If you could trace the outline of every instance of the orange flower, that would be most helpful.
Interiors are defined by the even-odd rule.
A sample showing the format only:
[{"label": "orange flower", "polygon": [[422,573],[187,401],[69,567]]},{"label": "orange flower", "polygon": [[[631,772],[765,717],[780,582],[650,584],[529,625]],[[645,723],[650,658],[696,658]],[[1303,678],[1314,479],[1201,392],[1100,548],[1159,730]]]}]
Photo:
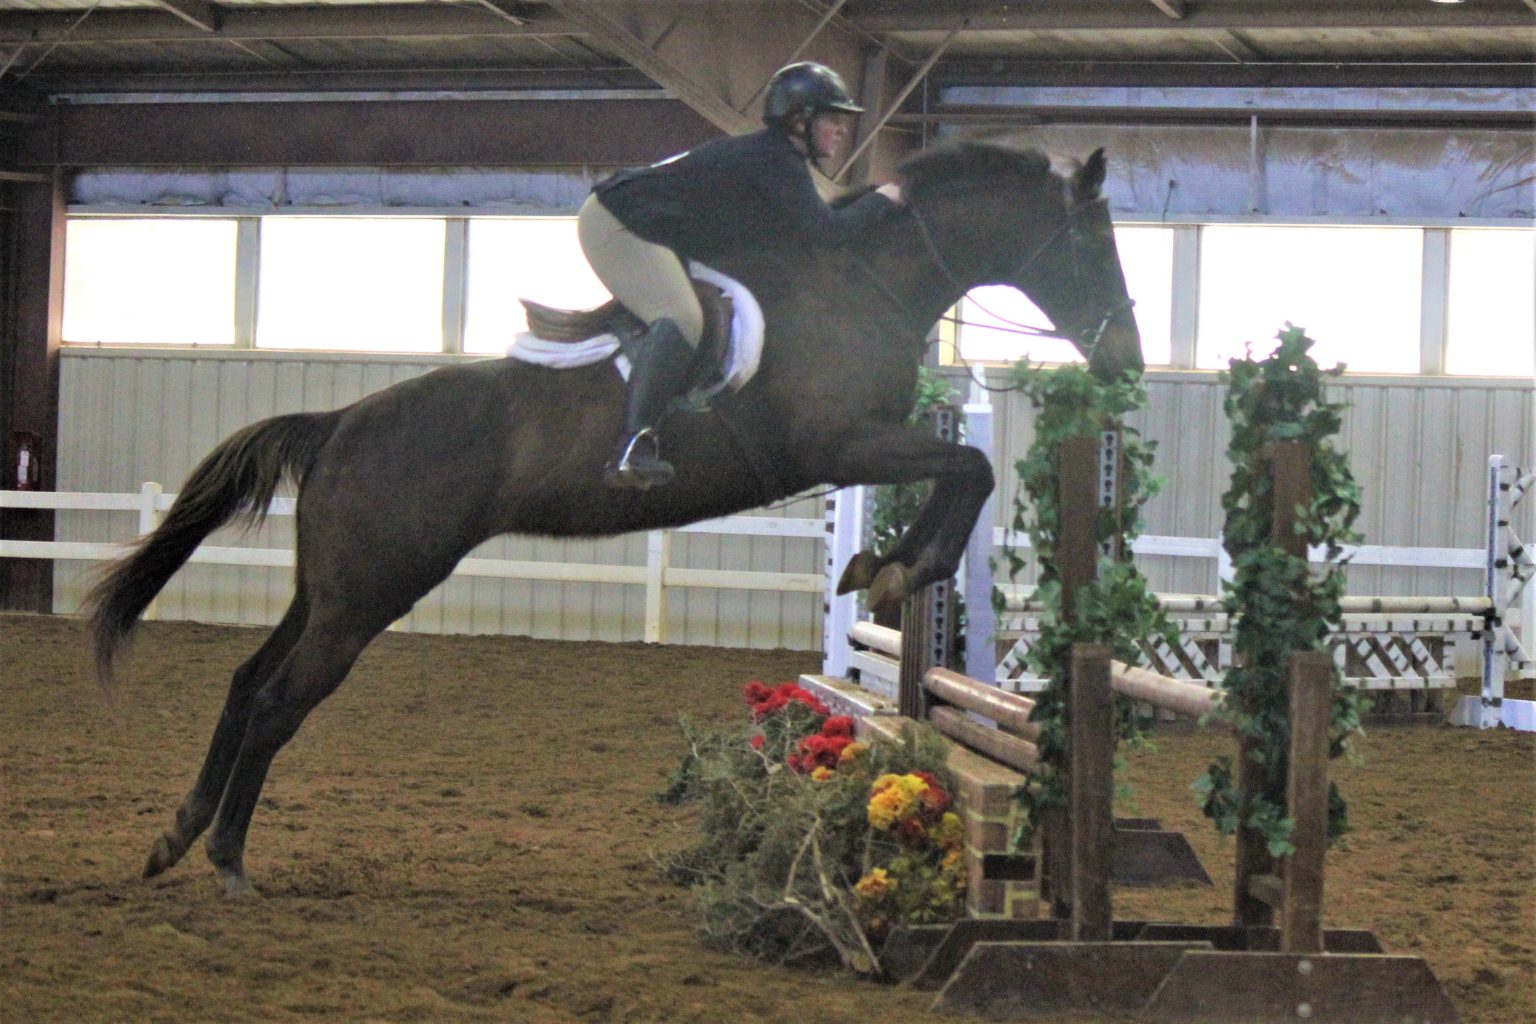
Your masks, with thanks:
[{"label": "orange flower", "polygon": [[893,886],[887,870],[883,868],[875,868],[862,878],[855,886],[855,890],[861,897],[872,901],[877,900],[886,894]]}]

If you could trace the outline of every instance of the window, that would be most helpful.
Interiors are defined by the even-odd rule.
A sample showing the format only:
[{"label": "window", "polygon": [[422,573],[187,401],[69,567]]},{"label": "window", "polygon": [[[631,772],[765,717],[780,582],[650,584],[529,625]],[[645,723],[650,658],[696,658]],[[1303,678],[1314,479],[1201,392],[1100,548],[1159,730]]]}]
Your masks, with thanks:
[{"label": "window", "polygon": [[1417,373],[1420,369],[1420,309],[1423,233],[1417,228],[1223,226],[1203,227],[1201,237],[1196,362],[1200,368],[1221,368],[1251,345],[1256,356],[1267,355],[1274,347],[1275,336],[1286,321],[1303,328],[1318,343],[1312,354],[1323,367],[1342,361],[1354,372]]},{"label": "window", "polygon": [[[972,290],[960,303],[957,311],[962,323],[958,330],[960,357],[966,361],[989,362],[1012,362],[1025,358],[1039,362],[1074,362],[1082,359],[1071,343],[1061,339],[1030,337],[1017,331],[1017,324],[1048,328],[1052,322],[1023,294],[1008,286],[986,286]],[[1136,302],[1135,313],[1146,361],[1150,364],[1168,364],[1171,359],[1171,305],[1173,281],[1173,231],[1160,227],[1116,226],[1115,237],[1129,293]]]},{"label": "window", "polygon": [[236,220],[150,218],[72,218],[66,223],[63,339],[78,343],[185,345],[232,345],[235,339]]},{"label": "window", "polygon": [[1450,232],[1450,282],[1448,291],[1446,369],[1450,374],[1536,376],[1536,231],[1513,229],[1457,229]]},{"label": "window", "polygon": [[544,218],[478,218],[469,224],[464,352],[483,354],[503,354],[515,334],[528,328],[520,299],[527,298],[555,307],[584,308],[599,305],[610,297],[589,266],[579,246],[574,217]]},{"label": "window", "polygon": [[256,344],[263,348],[404,352],[433,352],[442,350],[443,282],[446,224],[438,218],[264,217],[261,226]]}]

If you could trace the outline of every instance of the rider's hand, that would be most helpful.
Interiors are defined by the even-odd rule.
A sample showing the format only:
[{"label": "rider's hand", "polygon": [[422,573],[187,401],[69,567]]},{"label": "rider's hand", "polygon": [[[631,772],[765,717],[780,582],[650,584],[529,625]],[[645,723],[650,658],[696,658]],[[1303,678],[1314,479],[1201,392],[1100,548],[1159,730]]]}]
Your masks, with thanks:
[{"label": "rider's hand", "polygon": [[898,183],[893,182],[889,182],[878,187],[876,191],[898,205],[904,205],[904,200],[901,187]]}]

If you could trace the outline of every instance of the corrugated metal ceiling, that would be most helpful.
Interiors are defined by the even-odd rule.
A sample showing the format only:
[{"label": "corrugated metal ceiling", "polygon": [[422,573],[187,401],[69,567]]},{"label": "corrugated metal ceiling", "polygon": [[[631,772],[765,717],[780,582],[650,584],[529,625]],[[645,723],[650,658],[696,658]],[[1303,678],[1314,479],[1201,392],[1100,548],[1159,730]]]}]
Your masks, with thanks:
[{"label": "corrugated metal ceiling", "polygon": [[[938,2],[934,0],[849,0],[836,6],[835,27],[885,46],[902,65],[922,62],[963,19],[967,19],[933,73],[940,84],[1001,76],[1026,83],[1095,78],[1101,85],[1127,84],[1150,75],[1161,84],[1199,84],[1212,66],[1253,75],[1289,74],[1288,84],[1303,84],[1307,65],[1357,66],[1406,86],[1427,73],[1438,84],[1454,83],[1463,69],[1469,84],[1529,85],[1536,80],[1536,0],[1470,0],[1462,4],[1369,0],[1057,0],[1049,4]],[[186,0],[0,0],[0,61],[11,60],[10,74],[46,91],[141,88],[146,78],[155,89],[239,88],[241,73],[290,73],[317,81],[334,73],[336,88],[354,84],[346,77],[368,72],[378,88],[393,74],[410,87],[424,74],[479,76],[497,87],[515,86],[520,75],[561,71],[567,88],[645,84],[644,78],[615,83],[614,70],[629,65],[549,4],[483,0],[321,0],[242,0],[219,4]],[[755,5],[824,12],[835,5],[824,0],[761,0]],[[680,19],[701,8],[696,0],[674,3]],[[598,2],[587,6],[621,12],[625,5]]]}]

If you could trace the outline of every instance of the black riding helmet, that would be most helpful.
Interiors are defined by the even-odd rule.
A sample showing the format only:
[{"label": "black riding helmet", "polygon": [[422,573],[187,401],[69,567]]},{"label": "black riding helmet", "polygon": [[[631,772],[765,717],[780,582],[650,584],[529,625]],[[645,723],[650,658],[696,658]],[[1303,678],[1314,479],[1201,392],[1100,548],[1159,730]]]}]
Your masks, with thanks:
[{"label": "black riding helmet", "polygon": [[830,68],[816,62],[800,62],[785,66],[773,75],[766,92],[763,120],[769,125],[780,126],[795,114],[802,112],[812,116],[821,111],[828,110],[861,113],[865,109],[854,103],[841,77]]}]

